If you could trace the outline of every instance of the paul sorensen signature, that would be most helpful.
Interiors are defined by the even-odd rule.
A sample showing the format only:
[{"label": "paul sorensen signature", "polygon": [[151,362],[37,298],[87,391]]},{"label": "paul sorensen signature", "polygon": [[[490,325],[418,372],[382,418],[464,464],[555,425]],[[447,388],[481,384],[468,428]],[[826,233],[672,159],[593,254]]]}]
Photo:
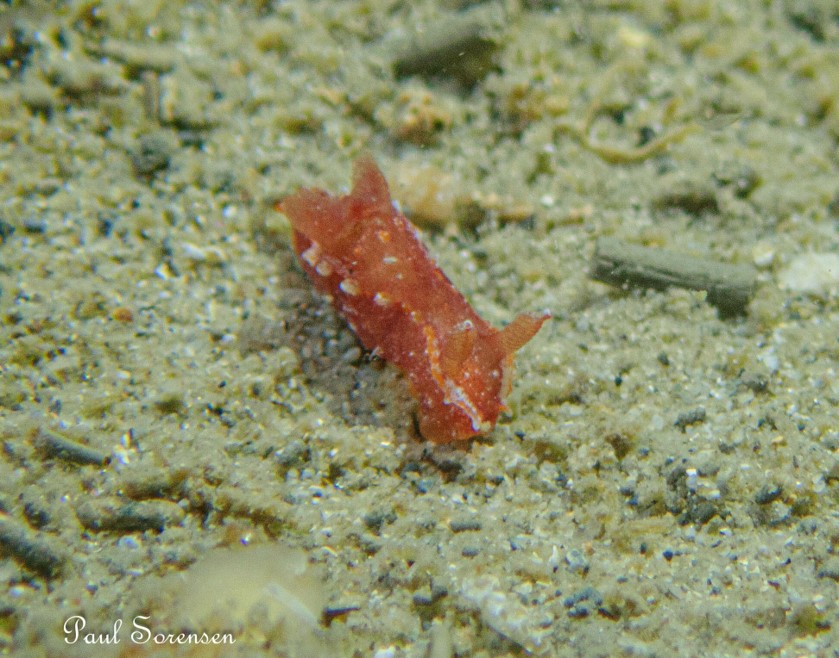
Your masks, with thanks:
[{"label": "paul sorensen signature", "polygon": [[[178,633],[164,632],[154,632],[147,624],[151,618],[150,616],[137,615],[131,619],[131,630],[127,639],[133,644],[180,645],[197,644],[234,644],[236,640],[231,633],[183,632]],[[123,620],[119,618],[115,619],[111,628],[105,632],[85,631],[88,622],[82,615],[75,615],[68,618],[64,623],[63,627],[65,643],[72,645],[79,643],[87,645],[115,645],[121,643],[122,639],[121,634],[124,624]],[[125,632],[129,631],[126,626]]]}]

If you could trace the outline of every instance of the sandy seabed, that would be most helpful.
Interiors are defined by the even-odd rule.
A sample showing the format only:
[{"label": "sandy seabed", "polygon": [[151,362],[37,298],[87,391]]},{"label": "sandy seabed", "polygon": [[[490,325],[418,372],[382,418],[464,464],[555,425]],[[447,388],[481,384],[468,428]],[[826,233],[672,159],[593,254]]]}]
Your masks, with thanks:
[{"label": "sandy seabed", "polygon": [[[679,1],[550,2],[397,1],[85,2],[7,2],[0,16],[0,653],[30,656],[621,656],[836,656],[839,631],[839,12],[835,2]],[[524,310],[549,309],[554,317],[519,354],[509,411],[490,435],[460,446],[434,446],[416,435],[412,397],[398,371],[365,353],[327,301],[313,293],[290,249],[289,227],[273,202],[303,185],[346,190],[353,159],[371,152],[443,269],[486,320],[500,327]],[[589,267],[597,239],[605,237],[754,268],[756,286],[742,313],[720,314],[702,291],[617,289],[592,280]]]}]

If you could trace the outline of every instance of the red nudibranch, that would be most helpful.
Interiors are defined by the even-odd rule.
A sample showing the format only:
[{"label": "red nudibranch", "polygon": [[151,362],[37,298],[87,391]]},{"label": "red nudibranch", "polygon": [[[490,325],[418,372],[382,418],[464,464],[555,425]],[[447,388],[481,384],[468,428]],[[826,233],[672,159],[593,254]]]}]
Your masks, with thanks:
[{"label": "red nudibranch", "polygon": [[548,312],[521,314],[503,329],[495,329],[478,315],[432,259],[411,222],[394,207],[385,178],[370,156],[362,156],[354,163],[353,188],[349,195],[335,197],[319,189],[302,189],[277,203],[276,208],[288,217],[293,229],[293,246],[303,268],[317,290],[327,295],[366,348],[398,366],[407,376],[419,406],[419,428],[424,438],[440,444],[469,438],[492,431],[511,386],[514,352],[528,342],[550,316]]}]

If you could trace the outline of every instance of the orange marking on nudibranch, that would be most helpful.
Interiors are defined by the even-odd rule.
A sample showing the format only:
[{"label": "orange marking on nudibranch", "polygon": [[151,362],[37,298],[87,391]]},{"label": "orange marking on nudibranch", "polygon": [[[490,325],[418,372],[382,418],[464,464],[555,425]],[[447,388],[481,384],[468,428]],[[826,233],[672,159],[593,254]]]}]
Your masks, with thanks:
[{"label": "orange marking on nudibranch", "polygon": [[466,439],[491,431],[505,406],[503,400],[509,391],[514,352],[528,342],[551,315],[546,312],[520,315],[501,331],[482,320],[427,253],[414,226],[393,205],[385,179],[370,157],[359,157],[354,166],[354,187],[349,195],[334,197],[319,189],[303,189],[276,205],[290,219],[293,229],[293,245],[303,268],[319,292],[327,294],[366,348],[397,365],[406,375],[418,400],[420,432],[428,439],[440,443]]}]

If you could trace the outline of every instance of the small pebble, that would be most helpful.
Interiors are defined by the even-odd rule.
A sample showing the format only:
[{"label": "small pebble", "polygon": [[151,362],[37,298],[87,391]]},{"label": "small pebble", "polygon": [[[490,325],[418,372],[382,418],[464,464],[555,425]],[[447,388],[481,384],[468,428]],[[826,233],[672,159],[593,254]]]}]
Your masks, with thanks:
[{"label": "small pebble", "polygon": [[566,552],[565,560],[568,565],[569,571],[583,575],[587,574],[590,567],[589,563],[581,551],[577,549],[571,549]]},{"label": "small pebble", "polygon": [[563,604],[568,610],[569,617],[578,619],[587,617],[590,613],[592,608],[596,608],[602,605],[603,601],[603,597],[597,590],[592,587],[587,587],[576,592],[564,600]]},{"label": "small pebble", "polygon": [[7,238],[11,236],[15,232],[15,227],[9,223],[1,219],[0,220],[0,245],[4,244]]},{"label": "small pebble", "polygon": [[13,556],[28,569],[48,578],[53,578],[60,575],[67,561],[66,555],[53,546],[53,541],[48,541],[42,533],[32,532],[22,525],[4,515],[0,515],[0,547],[3,553]]},{"label": "small pebble", "polygon": [[794,292],[811,293],[826,293],[839,288],[839,254],[833,253],[807,253],[796,257],[779,273],[778,278],[781,287]]},{"label": "small pebble", "polygon": [[755,502],[761,505],[765,505],[773,502],[779,499],[783,492],[783,488],[778,485],[764,485],[755,496]]},{"label": "small pebble", "polygon": [[109,460],[108,455],[73,440],[49,429],[40,428],[33,438],[33,443],[46,458],[54,458],[81,465],[91,465],[104,466]]},{"label": "small pebble", "polygon": [[755,266],[761,268],[765,268],[770,266],[774,260],[775,256],[775,250],[773,246],[765,242],[758,242],[752,249],[752,259]]},{"label": "small pebble", "polygon": [[135,537],[130,535],[127,535],[117,540],[117,546],[121,548],[128,549],[135,549],[139,548],[139,544]]},{"label": "small pebble", "polygon": [[459,519],[457,520],[452,520],[449,525],[451,530],[456,533],[468,531],[477,531],[481,530],[482,526],[481,522],[476,519]]},{"label": "small pebble", "polygon": [[185,513],[176,503],[163,500],[125,503],[116,498],[84,500],[76,508],[77,517],[84,527],[93,531],[115,531],[130,532],[150,530],[161,531],[167,526],[177,525],[183,520]]},{"label": "small pebble", "polygon": [[677,427],[684,433],[687,427],[696,424],[703,423],[706,419],[706,411],[702,406],[695,409],[681,414],[680,413],[673,425]]}]

